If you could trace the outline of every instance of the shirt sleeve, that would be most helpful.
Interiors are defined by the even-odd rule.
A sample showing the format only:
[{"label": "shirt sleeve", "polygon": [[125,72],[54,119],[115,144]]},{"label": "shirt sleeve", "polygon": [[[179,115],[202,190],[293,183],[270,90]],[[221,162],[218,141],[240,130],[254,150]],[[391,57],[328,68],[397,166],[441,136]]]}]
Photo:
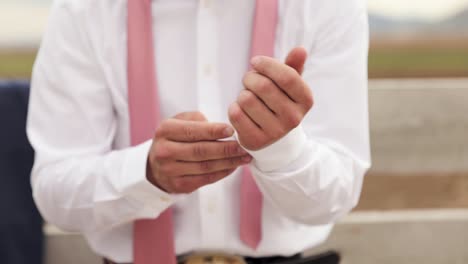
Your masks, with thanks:
[{"label": "shirt sleeve", "polygon": [[102,230],[143,218],[155,218],[174,202],[175,197],[160,190],[149,183],[146,178],[146,163],[151,141],[127,149],[113,150],[113,142],[116,134],[117,124],[111,93],[105,81],[86,31],[86,19],[83,8],[75,2],[58,1],[52,9],[46,33],[34,67],[27,125],[28,137],[36,152],[35,162],[31,178],[34,199],[45,220],[67,230],[84,232],[97,229]]},{"label": "shirt sleeve", "polygon": [[[299,222],[312,225],[330,224],[346,214],[358,203],[364,175],[370,165],[369,127],[368,120],[367,65],[368,43],[368,25],[366,8],[356,0],[349,1],[319,1],[323,4],[309,7],[310,1],[304,1],[305,8],[298,10],[302,14],[294,16],[295,21],[299,16],[304,19],[295,42],[283,50],[285,54],[296,45],[304,45],[310,53],[303,76],[311,88],[314,95],[315,105],[303,120],[302,124],[276,143],[259,151],[250,152],[254,158],[251,168],[257,182],[267,201],[288,217]],[[291,20],[286,13],[282,23],[291,25]],[[316,7],[320,7],[320,12],[315,11]],[[293,5],[292,0],[287,3]]]}]

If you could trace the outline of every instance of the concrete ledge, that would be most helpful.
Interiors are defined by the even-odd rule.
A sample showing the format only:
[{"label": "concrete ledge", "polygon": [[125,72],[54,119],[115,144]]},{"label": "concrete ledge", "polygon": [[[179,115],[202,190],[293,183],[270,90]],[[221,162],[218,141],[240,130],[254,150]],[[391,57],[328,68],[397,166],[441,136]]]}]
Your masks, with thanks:
[{"label": "concrete ledge", "polygon": [[468,208],[468,171],[461,173],[424,173],[412,174],[370,173],[365,177],[360,201],[356,210],[400,210],[458,208]]},{"label": "concrete ledge", "polygon": [[468,263],[468,252],[466,248],[468,241],[468,210],[430,210],[426,211],[374,212],[361,212],[352,214],[336,226],[327,242],[319,248],[306,252],[307,254],[332,249],[338,250],[343,256],[343,264],[446,264],[463,264]]},{"label": "concrete ledge", "polygon": [[442,209],[440,210],[420,210],[398,211],[379,211],[357,212],[349,214],[344,220],[339,223],[340,225],[359,224],[382,224],[411,223],[420,223],[443,222],[447,224],[455,222],[466,221],[468,220],[468,209]]},{"label": "concrete ledge", "polygon": [[46,241],[45,259],[44,263],[47,264],[102,264],[102,260],[92,252],[84,238],[81,235],[64,232],[55,227],[50,225],[45,225],[44,230]]},{"label": "concrete ledge", "polygon": [[451,172],[468,171],[468,106],[468,79],[440,79],[392,80],[373,80],[369,82],[369,91],[371,138],[373,165],[372,171],[376,172],[397,173],[433,172]]},{"label": "concrete ledge", "polygon": [[[445,263],[456,264],[468,264],[468,251],[466,247],[468,240],[468,210],[421,210],[423,211],[356,212],[351,214],[338,224],[333,231],[328,241],[317,249],[307,251],[306,254],[333,249],[338,250],[343,256],[343,264],[437,264]],[[100,259],[92,253],[82,237],[78,235],[65,233],[50,226],[45,226],[47,241],[46,264],[80,264],[84,263],[91,264],[101,264]]]}]

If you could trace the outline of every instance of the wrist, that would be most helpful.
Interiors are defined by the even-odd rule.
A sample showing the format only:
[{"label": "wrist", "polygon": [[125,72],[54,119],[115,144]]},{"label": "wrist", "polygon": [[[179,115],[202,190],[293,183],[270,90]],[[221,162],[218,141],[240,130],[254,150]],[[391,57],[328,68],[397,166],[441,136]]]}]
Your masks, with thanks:
[{"label": "wrist", "polygon": [[167,192],[165,188],[162,187],[153,173],[152,167],[151,164],[149,157],[147,158],[146,171],[146,177],[149,182],[155,187],[165,192]]},{"label": "wrist", "polygon": [[289,165],[292,162],[301,154],[304,148],[305,143],[307,139],[306,135],[301,125],[299,125],[283,137],[274,143],[262,149],[254,151],[245,149],[253,158],[253,165],[261,171],[265,172],[269,172],[277,170]]}]

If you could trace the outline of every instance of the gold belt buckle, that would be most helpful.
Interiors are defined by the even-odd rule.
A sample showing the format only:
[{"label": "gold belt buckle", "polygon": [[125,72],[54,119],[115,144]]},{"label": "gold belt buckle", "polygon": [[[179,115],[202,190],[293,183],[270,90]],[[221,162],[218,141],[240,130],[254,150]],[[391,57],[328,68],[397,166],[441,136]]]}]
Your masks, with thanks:
[{"label": "gold belt buckle", "polygon": [[247,264],[243,258],[239,256],[224,254],[194,254],[188,256],[184,258],[180,264]]}]

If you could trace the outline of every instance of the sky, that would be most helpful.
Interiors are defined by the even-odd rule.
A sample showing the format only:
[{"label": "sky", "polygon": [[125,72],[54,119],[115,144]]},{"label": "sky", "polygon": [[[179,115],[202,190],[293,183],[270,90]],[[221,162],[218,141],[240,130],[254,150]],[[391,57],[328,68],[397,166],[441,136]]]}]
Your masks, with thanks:
[{"label": "sky", "polygon": [[[39,40],[47,20],[48,11],[48,7],[53,0],[0,0],[0,46],[17,45],[20,43],[37,43]],[[432,21],[440,20],[455,13],[463,8],[468,7],[468,0],[367,0],[370,12],[397,18],[405,18],[409,17]]]}]

